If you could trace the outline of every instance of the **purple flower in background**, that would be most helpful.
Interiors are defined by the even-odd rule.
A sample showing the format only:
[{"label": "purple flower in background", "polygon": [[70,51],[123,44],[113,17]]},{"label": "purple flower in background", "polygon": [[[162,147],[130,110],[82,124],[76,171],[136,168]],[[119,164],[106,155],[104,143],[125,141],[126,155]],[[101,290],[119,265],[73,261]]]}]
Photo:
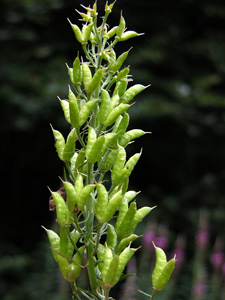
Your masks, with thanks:
[{"label": "purple flower in background", "polygon": [[199,248],[204,249],[205,249],[208,244],[209,240],[209,234],[207,230],[205,229],[199,229],[201,230],[197,231],[196,238],[196,243]]},{"label": "purple flower in background", "polygon": [[219,268],[220,270],[220,266],[221,268],[224,261],[224,254],[221,252],[216,252],[214,253],[213,253],[210,260],[212,265],[213,265],[214,269],[218,270]]},{"label": "purple flower in background", "polygon": [[146,231],[143,236],[143,242],[144,246],[147,246],[145,247],[149,248],[153,247],[152,242],[155,241],[156,236],[155,232],[148,230],[150,231]]},{"label": "purple flower in background", "polygon": [[222,270],[221,268],[222,272],[222,275],[225,280],[225,262],[222,266]]},{"label": "purple flower in background", "polygon": [[164,250],[166,249],[168,245],[168,241],[167,237],[163,236],[157,236],[154,241],[155,245],[160,248]]},{"label": "purple flower in background", "polygon": [[200,282],[196,284],[193,289],[193,293],[195,297],[195,299],[202,299],[202,298],[206,293],[206,284],[204,282]]},{"label": "purple flower in background", "polygon": [[177,239],[176,240],[175,246],[175,250],[173,251],[171,256],[173,257],[176,256],[176,265],[175,272],[178,272],[182,266],[184,262],[185,258],[185,252],[186,238],[182,235],[178,235]]}]

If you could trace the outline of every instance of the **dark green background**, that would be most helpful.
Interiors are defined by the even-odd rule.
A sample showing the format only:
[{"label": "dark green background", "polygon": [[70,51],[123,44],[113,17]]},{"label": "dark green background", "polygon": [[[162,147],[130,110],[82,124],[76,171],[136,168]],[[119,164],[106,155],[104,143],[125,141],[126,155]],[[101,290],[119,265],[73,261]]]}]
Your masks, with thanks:
[{"label": "dark green background", "polygon": [[[151,213],[154,218],[169,226],[172,236],[182,232],[189,238],[188,248],[191,253],[200,208],[206,208],[210,214],[210,230],[212,243],[218,235],[225,237],[225,228],[225,87],[225,3],[221,0],[128,1],[118,0],[109,21],[111,26],[118,25],[121,9],[126,20],[128,29],[146,34],[135,39],[119,44],[116,49],[119,54],[134,46],[126,63],[131,66],[134,82],[152,86],[135,98],[136,105],[130,109],[131,119],[130,128],[140,128],[153,133],[136,141],[128,150],[130,155],[143,149],[143,155],[131,178],[131,188],[143,191],[138,198],[140,205],[157,205],[157,209]],[[40,259],[37,252],[45,240],[45,234],[41,226],[51,227],[54,217],[48,210],[49,186],[53,189],[57,189],[60,183],[58,177],[62,175],[62,166],[55,152],[54,143],[49,123],[66,134],[69,128],[63,118],[57,95],[63,98],[67,97],[69,80],[65,62],[71,66],[74,59],[80,49],[67,20],[77,23],[79,18],[74,9],[82,10],[80,1],[62,0],[2,0],[0,14],[1,27],[0,31],[1,51],[0,89],[1,113],[0,125],[1,135],[1,192],[0,261],[13,260],[26,275],[32,273],[34,253]],[[4,264],[1,270],[2,276],[10,276],[6,283],[1,280],[0,291],[18,289],[21,283]],[[105,1],[98,1],[99,14],[103,13]],[[87,7],[93,1],[81,1]],[[1,299],[14,299],[12,295]],[[20,299],[19,292],[16,299]]]}]

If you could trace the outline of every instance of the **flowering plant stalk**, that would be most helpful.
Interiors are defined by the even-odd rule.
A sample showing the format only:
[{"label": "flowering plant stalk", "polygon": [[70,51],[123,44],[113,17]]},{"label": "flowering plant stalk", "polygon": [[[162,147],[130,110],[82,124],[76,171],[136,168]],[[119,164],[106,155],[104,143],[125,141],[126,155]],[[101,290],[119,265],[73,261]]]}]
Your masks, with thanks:
[{"label": "flowering plant stalk", "polygon": [[[129,120],[128,110],[134,97],[147,88],[139,83],[128,88],[128,82],[132,80],[129,71],[129,67],[122,67],[130,51],[123,52],[118,58],[113,47],[118,43],[140,35],[134,31],[126,31],[125,21],[121,14],[119,25],[110,29],[106,21],[115,3],[105,4],[105,14],[99,26],[96,2],[92,8],[83,6],[85,13],[78,12],[82,18],[82,29],[69,21],[77,40],[82,46],[84,53],[84,57],[77,56],[68,71],[71,82],[67,99],[63,100],[59,98],[66,120],[69,124],[70,131],[66,139],[58,130],[52,129],[55,140],[55,146],[59,157],[65,166],[65,177],[62,181],[62,188],[56,192],[51,191],[50,210],[56,209],[57,219],[60,229],[59,234],[51,230],[46,229],[54,258],[58,264],[62,275],[70,284],[72,289],[73,299],[80,299],[80,294],[90,299],[108,299],[110,290],[124,277],[123,272],[128,262],[137,250],[131,247],[131,243],[139,237],[134,232],[138,224],[153,208],[144,206],[138,210],[135,199],[137,192],[128,190],[129,178],[142,153],[136,153],[127,160],[125,148],[135,139],[145,134],[143,130],[135,129],[127,131]],[[155,248],[159,263],[153,276],[155,285],[153,295],[164,287],[168,277],[168,266],[163,270],[166,260],[165,254],[160,262],[161,249]],[[87,269],[90,287],[87,291],[79,286],[77,280],[83,267]]]}]

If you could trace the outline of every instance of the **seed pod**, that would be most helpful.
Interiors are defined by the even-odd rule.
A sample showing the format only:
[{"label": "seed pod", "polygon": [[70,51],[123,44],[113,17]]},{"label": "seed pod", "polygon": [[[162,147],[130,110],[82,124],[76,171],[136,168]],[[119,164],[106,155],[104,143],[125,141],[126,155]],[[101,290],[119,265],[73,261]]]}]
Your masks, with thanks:
[{"label": "seed pod", "polygon": [[140,84],[137,84],[133,86],[128,89],[121,98],[121,102],[126,104],[130,102],[134,97],[148,87],[146,86],[144,86]]},{"label": "seed pod", "polygon": [[63,154],[65,146],[65,140],[62,134],[58,131],[53,129],[53,127],[51,126],[55,140],[55,145],[58,155],[61,160],[63,160]]},{"label": "seed pod", "polygon": [[102,223],[107,223],[113,216],[116,211],[119,207],[121,201],[123,197],[121,194],[121,190],[114,194],[113,196],[109,201],[106,209],[102,217]]},{"label": "seed pod", "polygon": [[110,103],[111,101],[109,93],[106,90],[102,89],[101,90],[101,104],[99,114],[99,120],[101,124],[104,124],[105,121],[108,116],[108,115],[110,111]]},{"label": "seed pod", "polygon": [[63,161],[65,162],[69,162],[73,155],[74,155],[75,149],[76,137],[77,139],[76,135],[76,131],[75,128],[73,128],[67,138],[67,140],[64,148],[63,155]]},{"label": "seed pod", "polygon": [[146,134],[147,133],[142,130],[138,129],[135,129],[131,130],[125,133],[122,137],[120,141],[121,142],[119,142],[122,147],[126,147],[131,141],[142,136]]},{"label": "seed pod", "polygon": [[63,198],[59,193],[51,191],[52,196],[56,206],[57,219],[60,226],[65,226],[71,224],[73,221],[73,216],[71,212],[69,211]]},{"label": "seed pod", "polygon": [[56,252],[54,251],[55,249],[58,253],[60,250],[60,239],[57,233],[56,233],[52,230],[46,229],[46,228],[42,226],[45,230],[48,236],[49,241],[51,245],[53,257],[54,257],[56,261]]},{"label": "seed pod", "polygon": [[118,93],[119,97],[121,98],[124,94],[127,88],[128,83],[127,79],[124,78],[124,80],[118,81],[117,82],[114,90],[113,95],[117,93]]},{"label": "seed pod", "polygon": [[59,100],[64,113],[65,118],[68,123],[71,124],[70,117],[69,102],[67,100],[63,100],[58,97]]},{"label": "seed pod", "polygon": [[88,162],[92,163],[93,164],[98,161],[101,157],[101,151],[103,146],[105,142],[105,137],[103,136],[105,135],[101,136],[96,140],[91,149],[87,157]]},{"label": "seed pod", "polygon": [[124,167],[124,165],[126,161],[126,152],[124,148],[123,147],[119,147],[117,154],[117,157],[114,165],[112,169],[111,176],[112,183],[116,185],[120,182],[121,175],[121,171]]},{"label": "seed pod", "polygon": [[86,88],[87,95],[89,96],[100,86],[101,82],[102,79],[105,71],[105,69],[98,69],[94,75],[91,81],[87,84],[85,90]]},{"label": "seed pod", "polygon": [[118,27],[116,31],[116,34],[119,39],[120,39],[125,29],[125,21],[123,17],[121,15],[120,20],[120,22]]},{"label": "seed pod", "polygon": [[119,256],[119,265],[116,274],[115,278],[115,282],[118,282],[122,274],[122,273],[128,262],[136,251],[138,249],[132,249],[134,248],[126,247]]},{"label": "seed pod", "polygon": [[68,20],[74,32],[76,38],[78,42],[82,44],[84,41],[82,33],[80,29],[76,24],[72,24],[68,18]]},{"label": "seed pod", "polygon": [[121,172],[121,176],[117,179],[118,185],[120,181],[121,182],[122,182],[128,179],[132,172],[139,159],[141,155],[141,153],[137,153],[135,154],[131,157],[130,158],[125,165]]},{"label": "seed pod", "polygon": [[127,202],[129,202],[135,198],[138,193],[135,191],[129,191],[125,193],[124,198]]},{"label": "seed pod", "polygon": [[136,204],[135,202],[132,202],[121,223],[121,224],[117,230],[118,237],[119,236],[123,238],[128,237],[132,232],[133,234],[132,222],[135,215],[137,211]]},{"label": "seed pod", "polygon": [[104,126],[106,127],[111,126],[119,116],[120,115],[124,113],[130,106],[131,105],[125,104],[121,104],[117,106],[114,110],[110,112],[106,120],[105,119]]},{"label": "seed pod", "polygon": [[75,209],[75,206],[77,201],[77,197],[74,186],[73,184],[69,182],[63,181],[63,183],[66,193],[67,199],[66,197],[68,209],[73,213]]},{"label": "seed pod", "polygon": [[125,41],[131,38],[139,36],[141,34],[136,33],[138,32],[132,31],[127,31],[123,33],[120,38],[119,41]]},{"label": "seed pod", "polygon": [[107,247],[104,252],[103,262],[102,269],[101,273],[103,282],[105,282],[106,277],[109,269],[110,264],[113,258],[113,254],[110,248]]},{"label": "seed pod", "polygon": [[97,254],[98,261],[102,261],[98,263],[98,267],[101,273],[102,270],[103,264],[103,262],[105,250],[106,249],[103,245],[99,243],[98,245]]},{"label": "seed pod", "polygon": [[88,157],[95,142],[96,142],[97,136],[95,131],[93,127],[90,126],[88,129],[88,138],[85,152],[86,156],[87,157]]},{"label": "seed pod", "polygon": [[80,64],[80,60],[78,56],[77,56],[73,63],[73,79],[72,81],[74,85],[80,84],[82,81],[82,70]]},{"label": "seed pod", "polygon": [[117,236],[114,226],[110,224],[108,224],[107,231],[106,245],[113,250],[116,246],[117,242]]},{"label": "seed pod", "polygon": [[105,38],[109,39],[113,37],[116,33],[118,26],[116,26],[112,28],[105,34]]},{"label": "seed pod", "polygon": [[108,204],[108,193],[104,185],[100,184],[97,184],[97,201],[96,206],[95,215],[98,221],[101,223],[102,217],[105,212],[106,208]]},{"label": "seed pod", "polygon": [[133,228],[135,229],[139,222],[140,223],[142,221],[145,216],[151,212],[151,210],[155,208],[155,207],[143,207],[139,209],[138,209],[134,217],[132,224]]},{"label": "seed pod", "polygon": [[95,188],[95,184],[90,184],[85,186],[84,186],[79,195],[77,198],[77,204],[79,211],[83,211],[84,209],[84,205],[85,205],[88,198],[91,193],[94,189]]},{"label": "seed pod", "polygon": [[124,199],[124,196],[122,200],[123,201],[121,201],[119,209],[119,213],[117,219],[115,227],[116,232],[118,233],[118,231],[125,216],[128,210],[128,203],[126,199]]},{"label": "seed pod", "polygon": [[156,292],[161,291],[166,285],[174,269],[175,265],[175,258],[170,260],[171,261],[167,262],[166,256],[164,252],[161,248],[157,247],[154,244],[156,255],[156,263],[155,267],[153,271],[152,278],[152,282],[153,290]]},{"label": "seed pod", "polygon": [[78,172],[85,163],[85,151],[83,148],[79,151],[75,164],[75,168],[76,170],[77,168]]},{"label": "seed pod", "polygon": [[116,81],[121,81],[125,79],[129,73],[130,69],[128,67],[123,69],[116,75],[118,76],[115,76]]},{"label": "seed pod", "polygon": [[104,280],[104,287],[108,289],[112,287],[117,283],[116,276],[119,265],[119,257],[118,255],[114,255],[112,259],[109,266],[107,273]]},{"label": "seed pod", "polygon": [[131,234],[131,235],[127,237],[122,239],[119,244],[118,247],[117,247],[115,252],[118,253],[122,252],[129,244],[130,246],[131,241],[132,242],[139,237],[140,236],[138,236],[135,234]]},{"label": "seed pod", "polygon": [[86,92],[88,88],[88,86],[90,83],[92,79],[92,74],[90,69],[87,63],[84,63],[83,62],[82,67],[83,82]]},{"label": "seed pod", "polygon": [[104,154],[105,156],[106,151],[110,149],[110,146],[114,139],[116,135],[116,134],[111,132],[106,134],[105,133],[104,138],[105,141],[99,153],[100,160]]},{"label": "seed pod", "polygon": [[79,126],[79,111],[77,99],[73,92],[72,92],[70,88],[69,89],[69,103],[70,119],[71,123],[74,128],[78,128]]},{"label": "seed pod", "polygon": [[69,281],[71,283],[75,282],[76,280],[79,276],[81,271],[82,259],[81,255],[85,254],[84,253],[85,248],[86,247],[82,246],[77,250],[79,250],[79,254],[78,252],[74,255],[73,259],[74,263],[73,261],[68,267],[67,277],[67,281]]},{"label": "seed pod", "polygon": [[65,229],[65,228],[61,226],[60,229],[60,254],[65,255],[63,256],[68,256],[68,247],[69,241],[67,235],[67,229]]},{"label": "seed pod", "polygon": [[93,26],[94,23],[89,23],[91,24],[85,25],[87,24],[83,25],[82,30],[83,41],[82,44],[86,44],[87,42],[90,38],[91,33]]},{"label": "seed pod", "polygon": [[126,59],[128,55],[129,51],[127,51],[125,52],[118,57],[115,63],[110,64],[109,68],[108,69],[108,70],[114,72],[112,73],[116,73],[118,70],[119,72],[119,70]]},{"label": "seed pod", "polygon": [[[74,187],[75,191],[76,199],[77,206],[80,198],[80,196],[81,192],[83,188],[83,178],[81,174],[79,173],[78,172],[76,179]],[[80,209],[82,208],[81,205],[80,206],[79,204],[78,209],[82,210]]]},{"label": "seed pod", "polygon": [[87,120],[91,112],[94,107],[100,100],[98,99],[93,99],[87,102],[80,108],[79,121],[79,126],[82,126]]},{"label": "seed pod", "polygon": [[117,155],[118,150],[116,149],[117,150],[112,150],[107,157],[104,162],[101,169],[104,173],[110,170],[113,166],[115,162]]},{"label": "seed pod", "polygon": [[129,124],[129,115],[125,112],[119,124],[118,125],[116,129],[114,126],[113,132],[116,132],[117,134],[114,141],[114,146],[119,144],[121,138],[124,134],[125,133],[127,128]]}]

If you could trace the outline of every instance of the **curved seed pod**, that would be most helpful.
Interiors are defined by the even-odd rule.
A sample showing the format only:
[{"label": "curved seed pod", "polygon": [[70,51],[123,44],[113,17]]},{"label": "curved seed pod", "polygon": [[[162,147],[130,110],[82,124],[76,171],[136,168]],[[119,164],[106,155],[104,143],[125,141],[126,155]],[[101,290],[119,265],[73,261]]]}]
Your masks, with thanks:
[{"label": "curved seed pod", "polygon": [[67,229],[65,229],[65,228],[61,226],[60,229],[60,254],[65,255],[63,256],[68,256],[68,248],[69,240],[67,236]]},{"label": "curved seed pod", "polygon": [[55,145],[58,155],[61,160],[63,160],[63,154],[65,146],[65,140],[62,134],[58,131],[53,129],[53,127],[51,126],[55,140]]},{"label": "curved seed pod", "polygon": [[104,123],[104,127],[105,126],[107,127],[112,125],[119,116],[120,115],[124,113],[130,106],[131,105],[125,104],[121,104],[119,105],[115,108],[114,109],[114,110],[110,112],[107,118]]},{"label": "curved seed pod", "polygon": [[113,96],[110,103],[110,110],[111,112],[114,108],[115,110],[115,108],[119,103],[119,95],[117,94]]},{"label": "curved seed pod", "polygon": [[50,191],[51,193],[56,206],[57,219],[60,226],[65,226],[71,224],[73,221],[73,216],[71,212],[69,211],[63,198],[58,192],[54,192]]},{"label": "curved seed pod", "polygon": [[82,66],[83,83],[85,89],[87,92],[88,86],[90,83],[92,79],[92,74],[90,69],[87,63],[83,63]]},{"label": "curved seed pod", "polygon": [[103,262],[102,269],[101,273],[103,282],[105,282],[106,277],[109,269],[110,264],[113,258],[113,254],[110,248],[107,247],[104,252]]},{"label": "curved seed pod", "polygon": [[106,151],[110,149],[110,146],[116,135],[116,134],[111,132],[106,134],[105,133],[104,138],[105,142],[104,143],[102,146],[101,150],[99,154],[100,160],[101,158],[106,152]]},{"label": "curved seed pod", "polygon": [[136,251],[137,249],[132,248],[128,247],[124,249],[119,256],[119,265],[116,274],[115,278],[115,282],[118,282],[122,274],[122,273],[128,262]]},{"label": "curved seed pod", "polygon": [[84,41],[82,33],[80,29],[76,24],[72,24],[68,18],[68,20],[74,32],[76,38],[78,42],[82,44]]},{"label": "curved seed pod", "polygon": [[67,203],[66,201],[69,210],[73,213],[75,209],[76,201],[77,201],[76,198],[76,194],[75,189],[73,184],[69,182],[63,181],[63,183],[66,193],[66,197]]},{"label": "curved seed pod", "polygon": [[65,258],[58,254],[56,254],[56,258],[58,259],[56,259],[60,269],[60,271],[64,279],[67,280],[68,270],[69,264],[66,258]]},{"label": "curved seed pod", "polygon": [[123,198],[121,201],[119,209],[119,213],[117,219],[115,227],[116,232],[118,233],[118,231],[124,218],[124,217],[126,214],[128,210],[128,204],[127,200]]},{"label": "curved seed pod", "polygon": [[117,93],[118,93],[119,97],[121,98],[124,94],[127,88],[128,82],[127,77],[126,79],[119,81],[117,81],[113,94],[113,95]]},{"label": "curved seed pod", "polygon": [[119,257],[118,255],[114,255],[112,259],[109,266],[107,273],[104,279],[104,284],[105,288],[109,288],[108,289],[114,286],[117,282],[116,276],[119,265]]},{"label": "curved seed pod", "polygon": [[73,128],[69,134],[67,138],[66,144],[65,145],[63,153],[63,161],[66,162],[70,161],[70,160],[74,154],[75,150],[75,145],[77,137],[76,136],[76,130]]},{"label": "curved seed pod", "polygon": [[85,161],[85,156],[86,158],[85,154],[85,150],[83,148],[79,151],[75,164],[75,169],[80,170],[80,168],[84,165]]},{"label": "curved seed pod", "polygon": [[139,209],[138,209],[135,215],[132,223],[132,227],[134,228],[133,230],[135,229],[139,222],[140,223],[142,221],[145,216],[151,212],[151,210],[155,208],[155,207],[143,207]]},{"label": "curved seed pod", "polygon": [[128,67],[123,69],[116,75],[118,76],[115,76],[116,81],[123,81],[126,77],[127,79],[127,75],[129,74],[130,69]]},{"label": "curved seed pod", "polygon": [[102,221],[102,217],[105,212],[106,208],[108,204],[108,193],[104,185],[100,184],[97,184],[97,201],[96,206],[95,215],[97,219],[100,223],[104,223]]},{"label": "curved seed pod", "polygon": [[119,207],[121,201],[123,197],[121,194],[121,190],[114,194],[113,196],[109,201],[106,209],[102,217],[102,221],[103,223],[107,223],[113,216],[116,211]]},{"label": "curved seed pod", "polygon": [[73,79],[72,81],[74,85],[80,84],[82,81],[82,68],[81,70],[80,60],[78,56],[77,56],[73,63]]},{"label": "curved seed pod", "polygon": [[110,224],[108,224],[107,231],[106,245],[113,250],[116,246],[117,242],[117,236],[114,226]]},{"label": "curved seed pod", "polygon": [[69,281],[71,283],[75,282],[76,280],[79,276],[81,271],[82,259],[81,255],[85,254],[84,253],[85,247],[83,246],[82,245],[79,249],[79,254],[78,252],[74,255],[73,259],[74,263],[73,261],[68,267],[67,277],[67,281]]},{"label": "curved seed pod", "polygon": [[86,86],[87,95],[90,96],[101,84],[102,79],[105,71],[105,69],[98,69],[94,75],[92,79]]},{"label": "curved seed pod", "polygon": [[138,236],[135,234],[131,234],[131,235],[125,238],[123,238],[116,249],[116,251],[114,252],[118,253],[122,252],[129,244],[130,246],[131,241],[132,242],[139,237],[140,236]]},{"label": "curved seed pod", "polygon": [[120,41],[125,41],[131,38],[139,36],[141,34],[136,33],[138,32],[132,31],[128,31],[124,32],[121,36]]},{"label": "curved seed pod", "polygon": [[79,121],[79,126],[82,126],[87,120],[91,112],[94,107],[100,100],[98,99],[93,99],[87,102],[80,108]]},{"label": "curved seed pod", "polygon": [[120,39],[125,29],[125,24],[126,26],[125,21],[125,19],[121,16],[120,18],[120,22],[118,27],[116,31],[117,38],[118,36]]},{"label": "curved seed pod", "polygon": [[79,195],[77,198],[77,205],[79,210],[82,211],[84,210],[84,206],[90,194],[91,194],[95,187],[95,184],[90,184],[85,186],[84,186]]},{"label": "curved seed pod", "polygon": [[175,261],[176,263],[175,256],[174,258],[167,262],[163,269],[163,270],[160,276],[158,281],[154,287],[155,290],[160,291],[165,288],[172,274],[175,267]]},{"label": "curved seed pod", "polygon": [[96,142],[97,136],[94,128],[90,126],[88,129],[88,137],[86,149],[85,151],[86,157],[88,157],[95,142]]},{"label": "curved seed pod", "polygon": [[63,111],[64,113],[65,118],[68,123],[71,124],[70,117],[69,102],[67,100],[63,100],[58,97],[59,100]]},{"label": "curved seed pod", "polygon": [[132,232],[133,234],[132,225],[131,227],[132,221],[135,215],[137,210],[135,202],[132,202],[122,221],[120,226],[119,227],[117,231],[118,236],[120,236],[122,238],[128,237]]},{"label": "curved seed pod", "polygon": [[82,208],[82,204],[78,206],[78,202],[80,198],[80,196],[79,198],[81,192],[83,188],[83,178],[81,174],[79,173],[78,172],[76,179],[74,187],[75,191],[76,199],[76,203],[77,205],[79,210],[83,209]]},{"label": "curved seed pod", "polygon": [[115,63],[110,64],[109,68],[108,69],[108,70],[114,72],[112,73],[116,73],[118,70],[119,72],[119,70],[126,59],[128,55],[129,51],[127,51],[125,52],[118,57]]},{"label": "curved seed pod", "polygon": [[119,142],[122,147],[126,147],[131,141],[142,136],[146,134],[146,132],[142,130],[138,129],[132,129],[134,130],[127,131],[122,137],[120,141],[121,142]]},{"label": "curved seed pod", "polygon": [[116,146],[118,145],[121,138],[124,134],[125,133],[127,128],[129,124],[129,115],[125,112],[123,116],[124,117],[121,117],[120,121],[117,127],[116,126],[114,127],[112,132],[118,133],[117,134],[115,138],[113,143],[115,147]]},{"label": "curved seed pod", "polygon": [[87,24],[83,25],[82,30],[83,41],[82,44],[84,44],[90,39],[91,33],[93,26],[94,23],[89,23],[91,24],[85,25]]},{"label": "curved seed pod", "polygon": [[128,179],[132,172],[139,159],[141,155],[141,153],[137,153],[135,154],[131,157],[130,158],[125,165],[121,172],[121,175],[117,182],[122,182]]},{"label": "curved seed pod", "polygon": [[144,86],[140,84],[137,84],[133,86],[128,89],[121,98],[121,102],[126,104],[130,102],[134,97],[148,87],[149,86]]},{"label": "curved seed pod", "polygon": [[120,182],[121,175],[121,171],[124,167],[124,165],[126,161],[126,152],[124,148],[123,147],[119,147],[117,154],[116,160],[114,165],[112,169],[111,176],[112,183],[116,185]]},{"label": "curved seed pod", "polygon": [[46,232],[48,236],[49,241],[51,245],[51,248],[54,249],[54,250],[52,250],[52,253],[55,260],[57,260],[56,252],[53,251],[55,250],[58,252],[60,251],[60,239],[57,233],[56,233],[52,230],[47,229],[43,226],[42,226]]},{"label": "curved seed pod", "polygon": [[70,88],[69,89],[69,103],[70,119],[71,123],[74,128],[78,128],[79,126],[79,109],[77,99],[73,92],[72,92]]},{"label": "curved seed pod", "polygon": [[110,111],[110,105],[111,99],[109,94],[106,90],[102,89],[101,90],[101,104],[99,114],[99,120],[101,124],[105,124],[104,123]]},{"label": "curved seed pod", "polygon": [[112,150],[107,157],[103,163],[103,164],[101,169],[103,173],[104,171],[104,173],[110,170],[113,166],[115,162],[117,155],[118,150],[116,149],[117,150]]},{"label": "curved seed pod", "polygon": [[103,136],[105,135],[101,136],[96,140],[91,149],[87,157],[87,160],[91,163],[93,164],[98,161],[101,157],[101,151],[103,146],[105,142],[105,136]]},{"label": "curved seed pod", "polygon": [[117,30],[118,26],[115,26],[109,30],[105,35],[106,38],[109,39],[115,35]]},{"label": "curved seed pod", "polygon": [[128,202],[129,202],[134,199],[139,192],[133,191],[129,191],[124,194],[124,199]]},{"label": "curved seed pod", "polygon": [[104,255],[106,249],[102,244],[98,244],[97,255],[98,261],[102,261],[98,263],[98,267],[101,273],[103,265]]}]

